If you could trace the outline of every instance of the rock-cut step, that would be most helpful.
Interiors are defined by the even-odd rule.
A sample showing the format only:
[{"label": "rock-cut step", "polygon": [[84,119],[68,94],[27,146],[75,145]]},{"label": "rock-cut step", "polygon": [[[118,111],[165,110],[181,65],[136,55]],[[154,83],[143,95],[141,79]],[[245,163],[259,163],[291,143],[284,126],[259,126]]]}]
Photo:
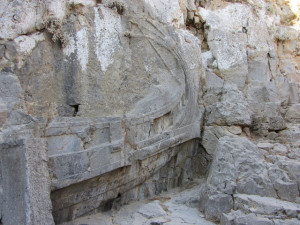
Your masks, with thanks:
[{"label": "rock-cut step", "polygon": [[299,219],[294,218],[292,219],[270,219],[262,215],[257,215],[253,213],[247,214],[246,214],[239,210],[235,211],[231,211],[230,213],[224,214],[221,217],[220,225],[299,225],[300,223]]},{"label": "rock-cut step", "polygon": [[[295,203],[290,202],[268,197],[263,197],[255,195],[237,194],[234,197],[234,209],[239,210],[246,214],[253,213],[257,215],[262,215],[265,217],[272,219],[285,219],[300,218],[300,205]],[[300,225],[300,220],[299,223]]]},{"label": "rock-cut step", "polygon": [[234,197],[234,209],[229,213],[224,213],[221,215],[220,224],[223,225],[281,225],[300,225],[300,205],[298,204],[280,200],[274,198],[257,196],[258,195],[236,194],[232,197]]}]

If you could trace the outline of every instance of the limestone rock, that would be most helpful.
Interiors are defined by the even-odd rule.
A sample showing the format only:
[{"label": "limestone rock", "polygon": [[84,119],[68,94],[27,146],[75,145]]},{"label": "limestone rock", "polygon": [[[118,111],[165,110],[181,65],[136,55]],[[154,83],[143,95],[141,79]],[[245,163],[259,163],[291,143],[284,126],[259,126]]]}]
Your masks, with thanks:
[{"label": "limestone rock", "polygon": [[[4,224],[54,224],[51,212],[52,208],[50,197],[50,182],[48,169],[46,161],[48,157],[46,153],[45,142],[41,139],[22,140],[16,141],[14,143],[2,143],[0,150],[1,158],[1,180],[2,190],[1,196],[2,200],[1,209],[2,213],[1,217]],[[10,177],[14,177],[17,181],[11,180]],[[18,160],[19,164],[15,165],[15,160]],[[13,170],[9,169],[14,166]],[[29,180],[26,183],[25,180]]]},{"label": "limestone rock", "polygon": [[15,74],[3,72],[0,72],[0,86],[1,84],[0,93],[0,98],[1,96],[3,102],[6,104],[8,111],[10,111],[17,107],[21,108],[23,106],[22,103],[22,91],[18,77]]},{"label": "limestone rock", "polygon": [[205,203],[207,204],[205,207],[204,214],[205,212],[206,219],[215,221],[220,219],[219,216],[221,213],[225,213],[230,211],[233,207],[233,200],[231,195],[223,194],[215,194],[217,195],[213,195],[209,196],[208,201]]},{"label": "limestone rock", "polygon": [[295,120],[299,121],[300,119],[300,104],[294,104],[292,105],[291,105],[286,113],[285,117],[289,120]]},{"label": "limestone rock", "polygon": [[[207,182],[207,186],[201,190],[202,196],[201,207],[205,213],[207,208],[211,207],[209,198],[214,198],[213,202],[217,202],[222,199],[220,194],[215,194],[215,190],[218,193],[227,194],[228,198],[235,193],[241,193],[264,196],[277,197],[271,181],[268,177],[268,170],[265,163],[263,155],[255,145],[245,138],[237,137],[228,137],[226,136],[219,139],[217,148],[215,153],[215,157],[212,163],[212,167]],[[219,220],[222,213],[222,209],[215,211],[219,213],[214,214],[208,210],[208,218],[212,218],[216,220]],[[230,207],[228,206],[225,211],[230,212]]]},{"label": "limestone rock", "polygon": [[268,225],[272,225],[273,223],[272,221],[267,218],[266,218],[259,216],[256,215],[252,213],[248,214],[244,214],[243,212],[239,211],[233,211],[227,214],[223,213],[221,219],[220,224],[224,225],[241,224],[239,225],[245,224],[249,224]]},{"label": "limestone rock", "polygon": [[299,197],[299,194],[298,187],[297,183],[293,182],[285,182],[281,180],[276,180],[274,183],[274,187],[277,191],[277,193],[280,199],[293,202]]},{"label": "limestone rock", "polygon": [[294,219],[280,220],[274,219],[276,220],[273,220],[275,225],[295,225],[299,224],[299,219]]},{"label": "limestone rock", "polygon": [[221,126],[205,126],[204,129],[202,139],[202,144],[205,149],[208,153],[209,154],[214,155],[217,147],[219,138],[223,137],[224,136],[233,136],[237,134],[240,134],[240,130],[238,126],[223,127]]},{"label": "limestone rock", "polygon": [[232,85],[225,85],[223,90],[223,94],[221,100],[221,101],[207,107],[207,124],[210,125],[216,124],[217,125],[251,125],[251,116],[252,112],[250,110],[246,100],[242,92],[238,90],[236,86]]},{"label": "limestone rock", "polygon": [[[210,71],[206,71],[206,76],[204,80],[205,82],[205,84],[203,88],[204,94],[203,99],[206,105],[209,105],[207,106],[214,104],[219,101],[220,101],[222,94],[224,83],[224,81],[219,77],[217,75]],[[205,67],[205,63],[203,63],[204,65]]]},{"label": "limestone rock", "polygon": [[[298,204],[288,202],[275,199],[267,197],[263,197],[252,195],[237,194],[236,196],[235,194],[235,206],[233,207],[240,209],[244,212],[246,213],[248,212],[252,212],[256,214],[265,215],[269,215],[274,218],[274,217],[279,216],[284,219],[287,218],[297,218],[300,208]],[[253,205],[255,205],[255,208],[253,208]]]},{"label": "limestone rock", "polygon": [[[208,35],[208,41],[209,45],[212,50],[213,54],[216,59],[218,66],[225,80],[231,82],[235,84],[240,88],[242,88],[245,82],[248,71],[247,63],[246,46],[246,36],[243,34],[234,35],[228,32],[216,30],[217,31],[211,31]],[[228,45],[228,42],[235,43],[231,45]]]},{"label": "limestone rock", "polygon": [[148,219],[158,217],[167,215],[166,214],[166,213],[160,205],[158,200],[155,201],[147,204],[142,207],[138,210],[138,214],[139,212],[140,214]]}]

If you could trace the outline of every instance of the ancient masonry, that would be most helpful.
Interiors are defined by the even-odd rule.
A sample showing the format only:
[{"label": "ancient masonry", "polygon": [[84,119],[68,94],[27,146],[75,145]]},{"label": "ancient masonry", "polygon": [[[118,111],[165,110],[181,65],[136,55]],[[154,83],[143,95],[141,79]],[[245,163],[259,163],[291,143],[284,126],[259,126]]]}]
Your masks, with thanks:
[{"label": "ancient masonry", "polygon": [[0,225],[40,225],[65,224],[86,215],[114,210],[118,210],[133,201],[152,198],[175,187],[194,188],[189,192],[174,198],[192,212],[200,213],[204,218],[190,222],[184,215],[172,217],[172,203],[156,199],[124,219],[115,217],[111,224],[233,224],[300,225],[300,54],[300,2],[296,0],[115,0],[1,0],[0,5]]}]

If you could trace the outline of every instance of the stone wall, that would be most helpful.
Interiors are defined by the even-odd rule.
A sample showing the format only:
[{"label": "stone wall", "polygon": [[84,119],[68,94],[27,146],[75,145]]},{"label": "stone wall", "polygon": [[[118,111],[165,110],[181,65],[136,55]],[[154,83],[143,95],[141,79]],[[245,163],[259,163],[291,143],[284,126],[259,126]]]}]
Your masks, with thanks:
[{"label": "stone wall", "polygon": [[55,222],[58,223],[71,220],[83,215],[99,211],[107,211],[112,209],[116,209],[133,200],[138,200],[152,197],[162,192],[178,186],[187,186],[193,183],[194,179],[206,177],[209,164],[211,159],[200,145],[198,140],[193,140],[177,146],[158,154],[140,161],[135,165],[122,167],[96,177],[80,182],[75,183],[69,186],[52,192],[51,196],[53,207],[53,214]]}]

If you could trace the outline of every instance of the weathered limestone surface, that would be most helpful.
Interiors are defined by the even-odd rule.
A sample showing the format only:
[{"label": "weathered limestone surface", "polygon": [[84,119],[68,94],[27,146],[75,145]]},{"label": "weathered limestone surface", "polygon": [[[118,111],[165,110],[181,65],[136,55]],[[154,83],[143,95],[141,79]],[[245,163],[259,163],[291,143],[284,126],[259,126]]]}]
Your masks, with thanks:
[{"label": "weathered limestone surface", "polygon": [[52,206],[49,198],[50,192],[50,182],[47,164],[48,157],[46,151],[45,144],[45,140],[39,139],[31,139],[27,140],[16,140],[15,142],[5,143],[1,144],[1,162],[1,195],[0,199],[1,203],[2,224],[54,224],[51,212],[52,212]]},{"label": "weathered limestone surface", "polygon": [[[83,217],[73,223],[120,224],[211,224],[208,220],[223,224],[299,224],[300,206],[300,100],[299,96],[300,72],[300,13],[298,1],[245,0],[241,1],[209,0],[53,0],[12,1],[2,0],[0,6],[0,224],[8,225],[23,224],[61,224],[92,213],[111,211],[91,218]],[[179,186],[188,188],[195,184],[192,190],[178,194],[172,194],[164,200],[154,196]],[[138,203],[123,208],[131,201],[153,198],[150,203]]]},{"label": "weathered limestone surface", "polygon": [[131,203],[120,208],[120,210],[113,210],[109,212],[104,212],[93,215],[80,218],[70,223],[64,223],[64,225],[71,225],[69,224],[79,225],[84,223],[93,225],[100,224],[104,224],[111,225],[115,224],[120,225],[128,225],[132,224],[136,225],[145,224],[165,224],[169,225],[178,224],[190,224],[213,225],[214,223],[204,219],[202,214],[193,205],[189,204],[197,195],[197,187],[179,192],[180,190],[177,189],[173,190],[169,193],[164,193],[154,198],[147,200]]}]

